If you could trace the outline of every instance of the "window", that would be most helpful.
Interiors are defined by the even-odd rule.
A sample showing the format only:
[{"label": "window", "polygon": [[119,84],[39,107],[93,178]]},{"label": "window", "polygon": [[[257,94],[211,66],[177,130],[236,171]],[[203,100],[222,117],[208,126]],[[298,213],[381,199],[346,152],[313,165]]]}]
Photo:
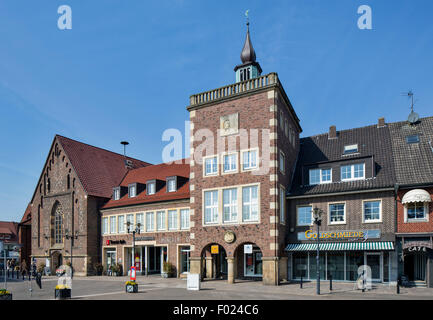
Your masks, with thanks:
[{"label": "window", "polygon": [[248,170],[253,169],[257,167],[257,150],[249,150],[251,151],[247,151],[243,152],[243,170]]},{"label": "window", "polygon": [[128,193],[130,198],[135,197],[136,195],[136,184],[131,184],[133,185],[129,185],[128,188]]},{"label": "window", "polygon": [[146,186],[147,192],[148,195],[152,195],[155,194],[156,190],[156,181],[152,180],[154,181],[151,181],[147,182],[147,188]]},{"label": "window", "polygon": [[180,248],[180,261],[181,259],[180,268],[180,272],[183,273],[188,273],[190,270],[190,247],[188,246],[183,246],[181,247]]},{"label": "window", "polygon": [[147,212],[146,215],[146,230],[147,232],[152,231],[154,231],[155,228],[154,223],[154,212]]},{"label": "window", "polygon": [[285,134],[287,138],[289,135],[289,125],[287,119],[285,121]]},{"label": "window", "polygon": [[320,184],[325,183],[331,183],[332,181],[332,169],[310,169],[309,172],[309,184],[312,185]]},{"label": "window", "polygon": [[223,172],[225,173],[229,172],[233,172],[237,171],[237,154],[235,153],[231,154],[225,155],[223,157]]},{"label": "window", "polygon": [[330,204],[329,207],[329,220],[330,224],[346,223],[345,222],[345,204],[343,203],[339,203],[341,204]]},{"label": "window", "polygon": [[168,229],[170,230],[174,230],[178,229],[178,215],[177,210],[169,210],[168,213]]},{"label": "window", "polygon": [[364,173],[365,165],[366,164],[363,163],[359,164],[350,165],[342,166],[341,169],[341,180],[356,180],[363,179],[365,178]]},{"label": "window", "polygon": [[130,231],[132,231],[134,227],[134,215],[132,214],[128,214],[126,217],[126,223],[128,224],[129,221],[129,227]]},{"label": "window", "polygon": [[113,199],[115,200],[119,200],[120,198],[120,188],[114,188],[113,191]]},{"label": "window", "polygon": [[285,171],[285,157],[284,153],[280,152],[279,157],[279,168],[282,173],[286,172]]},{"label": "window", "polygon": [[381,202],[382,201],[379,200],[375,201],[365,201],[364,204],[364,222],[380,222],[381,220]]},{"label": "window", "polygon": [[237,220],[237,190],[238,189],[235,188],[231,189],[227,189],[223,190],[223,212],[224,222],[236,222]]},{"label": "window", "polygon": [[425,203],[421,202],[417,202],[415,203],[408,203],[406,208],[407,214],[407,221],[427,221],[426,210],[427,212]]},{"label": "window", "polygon": [[63,214],[61,206],[58,204],[57,204],[54,215],[55,215],[54,220],[54,239],[56,244],[63,243]]},{"label": "window", "polygon": [[136,227],[138,227],[139,225],[140,232],[144,232],[144,217],[143,213],[138,213],[136,216]]},{"label": "window", "polygon": [[103,218],[102,219],[102,234],[107,234],[108,232],[108,219],[109,218],[105,217]]},{"label": "window", "polygon": [[407,135],[406,140],[408,144],[418,143],[419,141],[419,136],[417,135],[410,135],[412,136],[408,136]]},{"label": "window", "polygon": [[251,186],[249,187],[243,187],[242,190],[242,205],[243,221],[257,221],[258,219],[258,187],[256,186]]},{"label": "window", "polygon": [[206,191],[205,193],[204,191],[205,210],[204,223],[206,224],[213,223],[217,223],[218,219],[218,191]]},{"label": "window", "polygon": [[118,233],[124,233],[125,231],[125,220],[124,222],[125,216],[123,215],[119,216],[118,217],[118,225],[117,223],[118,229]]},{"label": "window", "polygon": [[281,223],[285,223],[285,206],[286,208],[285,201],[285,192],[284,188],[280,187],[280,221]]},{"label": "window", "polygon": [[111,216],[110,219],[110,233],[112,234],[116,233],[116,218],[115,216]]},{"label": "window", "polygon": [[348,145],[344,147],[344,154],[350,154],[357,153],[358,151],[358,145],[356,144],[352,145]]},{"label": "window", "polygon": [[165,215],[165,211],[157,211],[157,230],[165,230],[166,228]]},{"label": "window", "polygon": [[175,192],[177,188],[176,187],[176,179],[177,181],[176,177],[169,177],[171,178],[167,178],[167,192]]},{"label": "window", "polygon": [[214,157],[206,158],[205,161],[205,176],[216,175],[218,174],[217,160],[217,156],[212,156]]},{"label": "window", "polygon": [[181,229],[189,229],[190,226],[189,221],[190,223],[189,209],[181,209],[180,211]]},{"label": "window", "polygon": [[308,226],[312,225],[312,206],[301,206],[297,208],[297,226]]}]

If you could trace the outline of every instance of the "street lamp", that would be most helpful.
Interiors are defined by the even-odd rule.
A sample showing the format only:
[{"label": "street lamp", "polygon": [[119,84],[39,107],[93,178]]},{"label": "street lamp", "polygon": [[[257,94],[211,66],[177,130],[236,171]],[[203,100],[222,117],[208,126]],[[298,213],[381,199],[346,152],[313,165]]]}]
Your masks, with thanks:
[{"label": "street lamp", "polygon": [[[127,232],[130,233],[132,232],[133,236],[133,252],[132,257],[133,261],[133,266],[135,266],[135,235],[136,233],[140,234],[140,230],[141,224],[140,222],[136,224],[136,228],[131,231],[130,229],[131,227],[131,223],[132,222],[128,221],[126,223],[127,228]],[[145,270],[147,276],[147,267]]]},{"label": "street lamp", "polygon": [[72,262],[73,258],[73,240],[78,239],[78,231],[75,231],[75,236],[72,232],[71,236],[68,229],[65,229],[65,237],[68,241],[69,238],[71,240],[70,245],[70,254],[71,272],[71,278],[73,278],[73,266]]},{"label": "street lamp", "polygon": [[316,258],[317,270],[317,278],[316,282],[317,288],[317,292],[316,290],[317,295],[320,295],[320,247],[319,249],[320,241],[320,227],[322,219],[321,216],[323,211],[316,207],[313,210],[313,214],[314,222],[317,226],[317,254]]}]

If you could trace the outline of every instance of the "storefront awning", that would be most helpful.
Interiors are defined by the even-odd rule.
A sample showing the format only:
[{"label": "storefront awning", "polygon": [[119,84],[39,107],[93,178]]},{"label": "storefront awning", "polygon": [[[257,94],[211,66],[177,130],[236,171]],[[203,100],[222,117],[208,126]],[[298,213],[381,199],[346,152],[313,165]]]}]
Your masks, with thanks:
[{"label": "storefront awning", "polygon": [[[393,242],[354,242],[336,243],[327,242],[319,244],[319,251],[352,251],[387,250],[394,250],[394,246]],[[290,244],[286,247],[286,251],[294,252],[305,251],[317,251],[317,243],[299,243],[297,244]]]},{"label": "storefront awning", "polygon": [[431,198],[429,193],[426,191],[422,189],[415,189],[408,192],[404,195],[402,200],[402,204],[414,202],[431,202]]}]

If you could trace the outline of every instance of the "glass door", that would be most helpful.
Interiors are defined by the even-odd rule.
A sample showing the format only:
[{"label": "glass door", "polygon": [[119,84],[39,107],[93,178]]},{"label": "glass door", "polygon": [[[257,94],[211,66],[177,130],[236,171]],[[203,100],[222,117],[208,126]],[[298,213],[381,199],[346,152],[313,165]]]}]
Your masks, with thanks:
[{"label": "glass door", "polygon": [[365,264],[369,266],[371,270],[371,281],[382,282],[382,267],[383,263],[382,258],[382,254],[380,253],[365,253]]}]

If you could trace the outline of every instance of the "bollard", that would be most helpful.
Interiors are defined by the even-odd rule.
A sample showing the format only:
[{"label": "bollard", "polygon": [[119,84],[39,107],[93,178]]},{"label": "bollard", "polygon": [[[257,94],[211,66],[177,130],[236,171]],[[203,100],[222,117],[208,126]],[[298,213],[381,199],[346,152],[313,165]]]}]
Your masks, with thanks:
[{"label": "bollard", "polygon": [[303,287],[303,278],[301,275],[300,289],[304,288]]},{"label": "bollard", "polygon": [[397,282],[396,291],[397,289],[397,294],[400,294],[400,281],[402,280],[398,279]]},{"label": "bollard", "polygon": [[330,291],[332,291],[332,275],[330,275]]}]

